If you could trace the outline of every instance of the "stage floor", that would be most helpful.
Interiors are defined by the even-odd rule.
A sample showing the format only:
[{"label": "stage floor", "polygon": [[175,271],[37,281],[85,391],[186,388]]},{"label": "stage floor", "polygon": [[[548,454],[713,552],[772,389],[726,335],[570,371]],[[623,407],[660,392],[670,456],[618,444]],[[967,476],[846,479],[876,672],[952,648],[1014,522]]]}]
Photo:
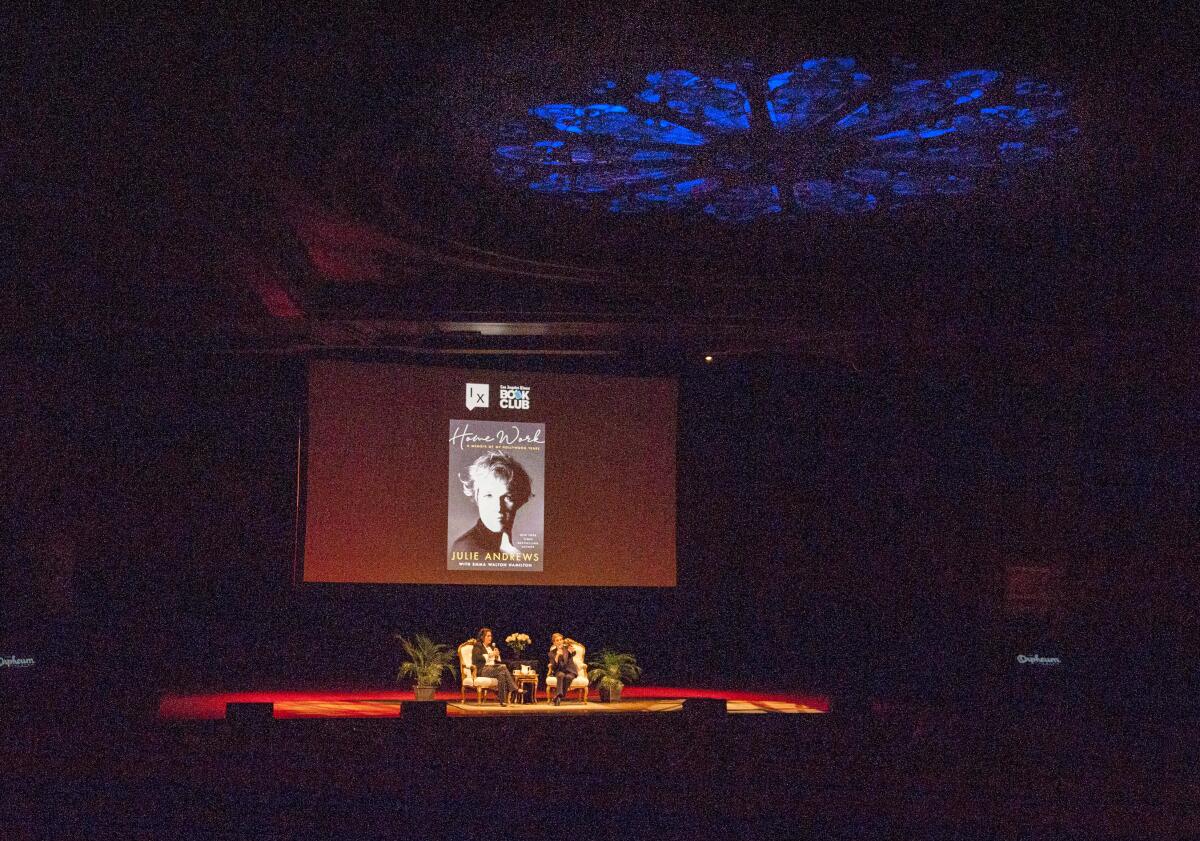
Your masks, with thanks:
[{"label": "stage floor", "polygon": [[[514,704],[504,707],[494,702],[477,704],[473,697],[462,703],[458,692],[439,692],[436,699],[447,701],[447,715],[451,717],[530,716],[562,716],[660,713],[679,712],[687,698],[711,698],[724,700],[729,714],[816,714],[828,712],[829,704],[827,697],[672,687],[627,687],[620,702],[604,703],[591,699],[585,704],[577,700],[567,701],[557,708],[541,699],[535,704]],[[272,703],[276,719],[392,718],[401,716],[403,702],[413,700],[412,691],[356,689],[310,691],[296,690],[228,692],[166,695],[159,704],[158,716],[165,721],[212,720],[225,718],[225,704],[234,702]]]}]

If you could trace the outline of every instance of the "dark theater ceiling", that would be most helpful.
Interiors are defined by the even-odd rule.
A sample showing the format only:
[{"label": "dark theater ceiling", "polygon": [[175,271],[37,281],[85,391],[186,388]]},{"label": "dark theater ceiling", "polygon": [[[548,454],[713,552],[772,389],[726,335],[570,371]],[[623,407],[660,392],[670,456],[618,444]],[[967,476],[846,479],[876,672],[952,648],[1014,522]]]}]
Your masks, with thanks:
[{"label": "dark theater ceiling", "polygon": [[14,104],[13,205],[24,235],[11,263],[7,333],[15,343],[108,336],[280,354],[333,347],[421,353],[546,353],[683,357],[775,351],[853,356],[873,348],[934,348],[965,342],[1023,343],[1180,325],[1196,275],[1193,165],[1197,94],[1182,20],[1088,4],[773,4],[750,10],[647,2],[609,7],[540,4],[440,11],[417,7],[315,18],[263,13],[222,20],[182,15],[25,21]]}]

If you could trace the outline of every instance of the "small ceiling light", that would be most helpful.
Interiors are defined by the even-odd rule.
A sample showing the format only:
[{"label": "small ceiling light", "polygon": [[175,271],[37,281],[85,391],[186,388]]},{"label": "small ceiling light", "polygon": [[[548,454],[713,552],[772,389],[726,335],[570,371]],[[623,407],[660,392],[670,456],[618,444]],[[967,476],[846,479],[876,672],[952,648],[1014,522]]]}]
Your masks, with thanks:
[{"label": "small ceiling light", "polygon": [[703,360],[707,363],[712,363],[714,358],[712,355],[705,355]]}]

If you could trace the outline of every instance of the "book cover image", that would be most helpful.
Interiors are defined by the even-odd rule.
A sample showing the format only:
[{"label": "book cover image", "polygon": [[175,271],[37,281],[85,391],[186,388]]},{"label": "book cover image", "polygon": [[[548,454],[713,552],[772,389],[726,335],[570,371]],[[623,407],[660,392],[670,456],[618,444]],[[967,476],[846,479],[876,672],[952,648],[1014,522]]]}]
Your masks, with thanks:
[{"label": "book cover image", "polygon": [[447,539],[447,570],[542,572],[544,563],[544,548],[546,439],[546,424],[452,419],[449,423],[449,457]]}]

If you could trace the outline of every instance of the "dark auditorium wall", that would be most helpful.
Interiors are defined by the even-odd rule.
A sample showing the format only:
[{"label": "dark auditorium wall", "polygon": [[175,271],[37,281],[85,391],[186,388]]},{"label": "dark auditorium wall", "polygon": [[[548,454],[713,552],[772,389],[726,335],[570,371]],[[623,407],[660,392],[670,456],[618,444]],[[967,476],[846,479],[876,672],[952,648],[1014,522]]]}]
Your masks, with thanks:
[{"label": "dark auditorium wall", "polygon": [[[276,515],[278,499],[290,493],[291,477],[269,471],[289,457],[277,449],[275,408],[291,399],[276,395],[278,371],[260,366],[231,365],[186,351],[135,351],[114,347],[62,345],[6,354],[0,378],[0,411],[3,419],[0,551],[4,553],[0,632],[7,653],[35,652],[42,666],[66,668],[71,680],[169,680],[177,672],[179,647],[240,631],[223,620],[243,613],[248,600],[281,594],[277,557],[280,541],[290,539],[291,525]],[[247,571],[234,590],[227,590],[234,570]]]},{"label": "dark auditorium wall", "polygon": [[596,649],[608,644],[637,654],[651,682],[812,690],[852,685],[888,694],[961,696],[990,690],[1025,634],[999,610],[1004,566],[1047,563],[1063,571],[1062,608],[1036,631],[1062,649],[1078,685],[1091,695],[1183,697],[1194,663],[1196,575],[1187,538],[1196,464],[1185,435],[1198,406],[1181,361],[1149,367],[1128,347],[1065,340],[1053,346],[966,344],[937,352],[880,352],[854,361],[798,356],[741,359],[686,367],[681,377],[678,499],[679,586],[672,590],[292,586],[296,422],[303,395],[303,368],[296,360],[186,352],[47,352],[8,356],[3,375],[4,635],[9,648],[26,644],[113,669],[156,687],[388,683],[397,663],[393,632],[425,632],[453,644],[484,621],[502,632],[528,631],[542,644],[550,629],[563,628]]}]

